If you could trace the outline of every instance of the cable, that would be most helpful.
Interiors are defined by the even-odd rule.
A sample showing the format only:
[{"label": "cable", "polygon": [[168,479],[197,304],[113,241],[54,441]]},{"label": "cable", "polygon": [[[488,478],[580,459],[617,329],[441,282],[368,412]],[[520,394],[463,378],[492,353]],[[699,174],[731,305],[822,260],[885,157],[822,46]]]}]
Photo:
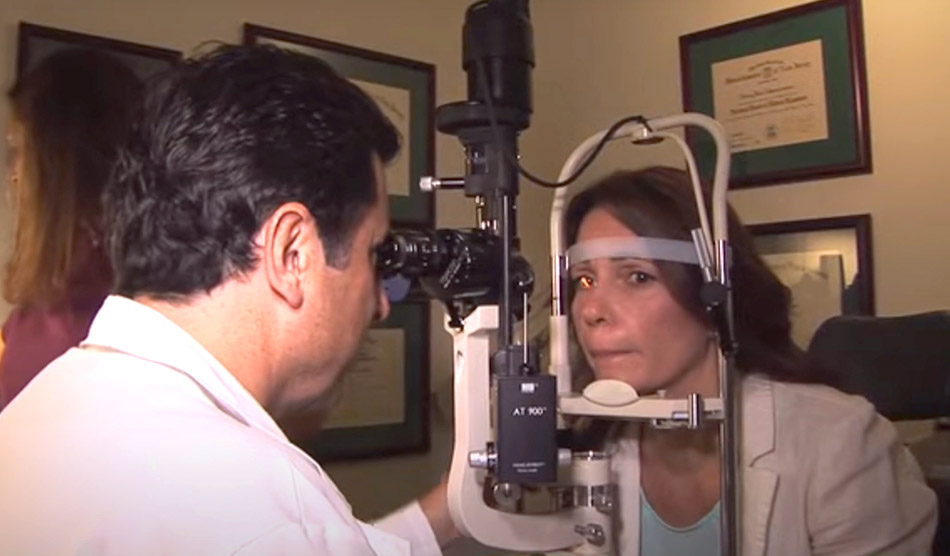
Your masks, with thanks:
[{"label": "cable", "polygon": [[490,126],[492,130],[497,149],[503,153],[507,161],[517,170],[520,175],[533,182],[544,187],[555,188],[566,186],[574,182],[587,168],[599,154],[606,143],[610,140],[620,127],[631,122],[637,122],[643,125],[650,131],[649,125],[645,117],[639,115],[627,117],[617,121],[609,129],[584,161],[571,176],[560,182],[552,182],[536,176],[525,170],[508,150],[504,149],[503,144],[494,110],[493,102],[488,87],[488,80],[482,56],[476,56],[476,65],[479,73],[481,89],[488,113]]}]

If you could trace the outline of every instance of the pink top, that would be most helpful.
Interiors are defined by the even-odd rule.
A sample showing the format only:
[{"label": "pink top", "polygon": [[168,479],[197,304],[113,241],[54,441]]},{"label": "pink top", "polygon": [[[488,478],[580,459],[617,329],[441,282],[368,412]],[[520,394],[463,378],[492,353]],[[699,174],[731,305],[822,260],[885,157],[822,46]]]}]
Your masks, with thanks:
[{"label": "pink top", "polygon": [[99,309],[110,290],[112,272],[106,255],[99,249],[87,247],[70,281],[68,297],[62,301],[52,305],[15,307],[2,327],[4,347],[0,359],[0,410],[4,407],[49,363],[85,338],[93,318]]}]

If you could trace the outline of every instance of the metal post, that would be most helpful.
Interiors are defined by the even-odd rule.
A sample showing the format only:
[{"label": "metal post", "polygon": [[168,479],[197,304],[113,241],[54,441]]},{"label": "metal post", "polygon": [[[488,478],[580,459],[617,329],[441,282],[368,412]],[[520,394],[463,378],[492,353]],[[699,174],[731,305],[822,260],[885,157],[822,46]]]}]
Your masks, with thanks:
[{"label": "metal post", "polygon": [[[734,350],[729,345],[719,358],[720,376],[720,387],[724,413],[720,428],[722,461],[721,476],[721,551],[723,556],[740,556],[740,543],[739,528],[741,517],[740,501],[741,497],[740,456],[741,437],[740,430],[740,404],[739,379],[736,375]],[[726,288],[727,295],[724,308],[727,330],[722,332],[731,336],[733,329],[731,293],[729,289],[729,252],[727,243],[720,240],[717,244],[717,256],[719,264],[719,280]]]}]

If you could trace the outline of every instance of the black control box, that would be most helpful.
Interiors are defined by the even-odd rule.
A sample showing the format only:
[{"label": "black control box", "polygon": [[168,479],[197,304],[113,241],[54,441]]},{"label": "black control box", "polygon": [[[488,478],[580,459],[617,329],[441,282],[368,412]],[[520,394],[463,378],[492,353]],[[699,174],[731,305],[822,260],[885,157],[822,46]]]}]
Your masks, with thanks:
[{"label": "black control box", "polygon": [[526,483],[554,483],[557,478],[558,455],[556,419],[556,377],[549,375],[536,374],[527,376],[501,376],[496,378],[496,426],[497,436],[496,447],[497,459],[496,474],[499,482]]}]

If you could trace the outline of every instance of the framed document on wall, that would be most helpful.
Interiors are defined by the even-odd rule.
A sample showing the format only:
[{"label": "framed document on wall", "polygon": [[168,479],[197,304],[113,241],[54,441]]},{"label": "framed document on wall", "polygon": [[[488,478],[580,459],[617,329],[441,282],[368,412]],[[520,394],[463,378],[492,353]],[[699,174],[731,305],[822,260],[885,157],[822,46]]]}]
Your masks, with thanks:
[{"label": "framed document on wall", "polygon": [[251,24],[244,24],[244,42],[248,44],[270,44],[318,57],[325,61],[339,73],[356,84],[374,99],[399,132],[401,143],[399,155],[384,168],[389,192],[390,210],[394,225],[428,228],[434,225],[434,200],[432,195],[419,189],[418,184],[421,177],[432,174],[434,169],[434,128],[435,66],[428,63],[339,43]]},{"label": "framed document on wall", "polygon": [[47,56],[59,50],[80,47],[101,50],[113,56],[126,65],[140,78],[145,80],[173,65],[182,58],[182,53],[176,50],[130,42],[111,38],[44,26],[26,22],[20,22],[18,29],[17,75],[21,75]]},{"label": "framed document on wall", "polygon": [[[680,38],[681,73],[684,110],[707,114],[720,122],[726,130],[732,154],[731,187],[738,188],[872,172],[861,0],[821,0],[793,8],[685,35]],[[689,130],[688,138],[704,176],[711,176],[715,150],[709,136]]]},{"label": "framed document on wall", "polygon": [[357,355],[343,372],[330,397],[331,409],[318,423],[313,420],[280,423],[292,441],[319,461],[327,461],[384,456],[427,451],[430,443],[429,422],[429,299],[412,299],[392,304],[389,316],[369,329],[363,338]]},{"label": "framed document on wall", "polygon": [[875,315],[871,217],[868,213],[815,219],[767,223],[746,226],[754,237],[757,251],[768,266],[789,289],[792,297],[791,317],[793,338],[800,347],[807,348],[814,333],[823,321],[838,315]]}]

